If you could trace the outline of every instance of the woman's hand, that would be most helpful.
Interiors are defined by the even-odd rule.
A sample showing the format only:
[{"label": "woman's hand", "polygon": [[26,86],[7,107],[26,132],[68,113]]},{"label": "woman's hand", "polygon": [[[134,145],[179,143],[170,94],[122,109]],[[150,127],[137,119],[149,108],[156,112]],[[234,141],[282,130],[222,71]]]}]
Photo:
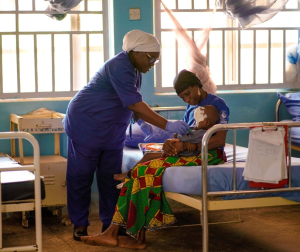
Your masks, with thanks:
[{"label": "woman's hand", "polygon": [[169,156],[173,156],[177,154],[177,150],[174,144],[173,143],[179,142],[179,139],[167,139],[164,143],[162,150],[164,151],[165,155]]},{"label": "woman's hand", "polygon": [[177,142],[174,142],[173,145],[176,149],[177,153],[175,154],[178,154],[183,151],[184,151],[183,142],[179,142],[181,141]]}]

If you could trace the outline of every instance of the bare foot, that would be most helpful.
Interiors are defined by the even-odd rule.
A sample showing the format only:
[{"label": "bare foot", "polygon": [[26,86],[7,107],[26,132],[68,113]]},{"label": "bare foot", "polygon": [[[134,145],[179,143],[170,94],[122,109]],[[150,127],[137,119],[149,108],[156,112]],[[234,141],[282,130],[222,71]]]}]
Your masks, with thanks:
[{"label": "bare foot", "polygon": [[114,179],[117,180],[121,181],[125,180],[127,173],[123,173],[119,174],[116,174],[114,175]]},{"label": "bare foot", "polygon": [[146,246],[146,242],[144,241],[137,240],[132,237],[128,236],[118,236],[118,247],[121,247],[135,249],[144,249]]},{"label": "bare foot", "polygon": [[117,247],[118,245],[118,240],[110,235],[103,233],[104,234],[100,234],[93,236],[82,236],[81,239],[83,243],[93,246],[102,246]]}]

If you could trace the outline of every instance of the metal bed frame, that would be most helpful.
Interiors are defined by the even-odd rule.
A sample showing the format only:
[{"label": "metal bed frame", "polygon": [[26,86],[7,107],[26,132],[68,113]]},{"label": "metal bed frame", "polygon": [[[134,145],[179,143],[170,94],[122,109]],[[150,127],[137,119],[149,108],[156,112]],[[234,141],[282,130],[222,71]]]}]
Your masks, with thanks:
[{"label": "metal bed frame", "polygon": [[[22,138],[28,140],[32,144],[33,148],[34,159],[33,165],[22,165],[11,167],[0,167],[0,183],[1,181],[1,172],[10,171],[20,171],[24,170],[33,172],[35,176],[34,189],[35,199],[28,202],[29,201],[24,202],[24,201],[3,204],[1,196],[1,184],[0,187],[0,204],[1,208],[0,219],[0,251],[31,251],[33,250],[41,252],[42,250],[42,227],[41,204],[41,194],[40,171],[40,152],[39,145],[36,139],[31,134],[24,132],[0,132],[0,139],[11,139]],[[27,246],[9,247],[3,248],[3,244],[2,241],[3,237],[2,228],[2,212],[32,211],[34,210],[35,212],[36,244]]]},{"label": "metal bed frame", "polygon": [[[272,189],[248,190],[236,190],[236,160],[235,156],[236,152],[236,130],[241,129],[249,129],[252,127],[276,127],[283,124],[279,122],[262,122],[258,123],[247,123],[225,124],[218,124],[209,129],[204,136],[202,142],[202,161],[202,198],[197,198],[184,194],[169,192],[165,192],[166,197],[170,198],[181,203],[199,210],[200,212],[200,219],[202,227],[202,242],[203,252],[209,252],[208,211],[219,210],[224,210],[244,208],[267,207],[273,206],[296,205],[300,204],[300,202],[296,202],[279,197],[269,197],[231,200],[209,200],[208,196],[221,196],[241,194],[275,192],[300,191],[300,187],[291,187],[291,175],[288,179],[288,188]],[[220,130],[227,130],[229,129],[233,130],[233,191],[207,192],[207,164],[208,142],[212,134]],[[290,127],[300,127],[300,122],[285,122],[284,125],[287,125],[288,129],[289,142],[288,146],[289,170],[289,174],[291,174],[291,155],[290,132]],[[239,214],[239,222],[241,220]],[[230,222],[236,222],[235,220]]]},{"label": "metal bed frame", "polygon": [[[258,193],[273,192],[281,192],[300,191],[300,187],[291,187],[291,146],[290,127],[300,127],[300,122],[285,122],[284,125],[287,125],[288,129],[289,142],[288,145],[288,156],[289,162],[288,168],[289,174],[288,183],[288,187],[284,188],[276,189],[245,190],[236,190],[236,162],[235,158],[236,138],[236,130],[241,129],[249,129],[253,127],[276,127],[283,124],[279,122],[267,122],[265,123],[262,122],[258,123],[246,123],[228,124],[224,125],[220,124],[214,126],[207,131],[203,138],[202,143],[202,226],[203,252],[209,251],[208,244],[209,246],[208,227],[208,214],[209,206],[207,196],[220,196],[242,194]],[[229,129],[233,130],[233,151],[234,155],[233,166],[233,191],[209,192],[207,190],[207,164],[208,142],[213,133],[217,132],[219,130],[227,130]],[[280,197],[259,198],[236,200],[229,200],[228,203],[233,203],[233,208],[240,208],[238,207],[246,208],[257,207],[274,206],[287,205],[300,204],[300,203],[287,200]],[[241,205],[236,203],[241,202]]]},{"label": "metal bed frame", "polygon": [[[280,197],[265,197],[245,199],[227,200],[216,200],[215,196],[220,196],[257,193],[275,192],[300,191],[300,187],[291,187],[291,175],[288,179],[288,188],[272,189],[248,190],[236,190],[236,130],[245,129],[250,129],[253,127],[275,127],[285,125],[288,127],[288,146],[289,174],[291,174],[291,140],[290,127],[300,127],[300,122],[255,122],[253,123],[244,123],[222,124],[215,125],[207,131],[202,140],[202,197],[193,197],[193,195],[187,195],[179,193],[168,192],[164,192],[166,197],[181,203],[199,210],[200,212],[200,219],[202,227],[202,242],[203,252],[209,252],[208,211],[220,210],[224,210],[244,208],[269,207],[274,206],[299,205],[300,203]],[[233,191],[207,192],[207,161],[208,143],[210,136],[220,130],[233,130]],[[176,107],[153,107],[152,109],[159,112],[167,111],[167,118],[170,119],[170,111],[179,111],[187,109],[183,106],[178,106]],[[278,110],[280,103],[278,102],[276,106],[276,120],[278,120]],[[239,214],[239,218],[238,222],[242,221]],[[212,201],[208,197],[214,197]],[[233,223],[238,221],[229,221]],[[217,222],[221,224],[225,222]]]}]

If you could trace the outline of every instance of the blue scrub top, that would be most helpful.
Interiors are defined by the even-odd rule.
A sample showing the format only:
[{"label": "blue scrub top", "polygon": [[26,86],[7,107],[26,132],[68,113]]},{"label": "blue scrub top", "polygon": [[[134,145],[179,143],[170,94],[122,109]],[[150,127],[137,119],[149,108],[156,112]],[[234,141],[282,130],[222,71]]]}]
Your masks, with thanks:
[{"label": "blue scrub top", "polygon": [[88,148],[95,148],[105,150],[121,149],[124,147],[125,133],[133,112],[127,106],[143,101],[140,92],[142,77],[141,73],[135,69],[131,63],[127,52],[123,51],[105,63],[90,81],[82,90],[78,92],[70,102],[63,122],[66,133],[71,139],[83,145]]},{"label": "blue scrub top", "polygon": [[227,105],[223,99],[217,96],[212,94],[208,94],[208,96],[202,101],[197,105],[188,105],[185,112],[183,119],[189,126],[193,126],[194,120],[194,109],[200,106],[212,105],[213,106],[217,109],[220,115],[220,120],[219,118],[218,124],[227,124],[229,121],[229,109]]}]

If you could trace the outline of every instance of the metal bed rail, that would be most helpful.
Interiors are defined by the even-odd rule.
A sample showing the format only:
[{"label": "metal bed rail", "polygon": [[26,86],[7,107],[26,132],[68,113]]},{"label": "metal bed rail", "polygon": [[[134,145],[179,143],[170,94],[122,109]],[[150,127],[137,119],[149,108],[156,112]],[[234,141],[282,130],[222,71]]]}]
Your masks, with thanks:
[{"label": "metal bed rail", "polygon": [[166,111],[167,113],[167,119],[170,119],[170,112],[173,111],[184,111],[186,110],[186,106],[175,106],[171,107],[151,107],[152,110],[153,108],[153,110],[158,112],[162,111]]},{"label": "metal bed rail", "polygon": [[13,247],[9,247],[3,248],[2,240],[3,236],[2,231],[2,211],[3,205],[2,207],[1,188],[1,183],[0,186],[0,205],[1,209],[0,216],[0,251],[31,251],[33,250],[41,252],[42,250],[42,229],[41,206],[41,194],[40,171],[40,150],[39,145],[37,141],[34,136],[29,133],[25,132],[0,132],[0,139],[11,139],[22,138],[28,140],[32,144],[33,148],[33,165],[23,165],[11,167],[0,167],[0,183],[1,181],[1,172],[8,171],[17,171],[26,170],[34,172],[35,176],[34,189],[35,198],[34,203],[35,216],[36,238],[36,245]]},{"label": "metal bed rail", "polygon": [[[207,196],[220,196],[240,194],[259,193],[273,192],[300,191],[300,187],[291,187],[291,136],[290,131],[291,127],[300,127],[300,122],[257,122],[255,123],[250,123],[220,124],[216,125],[209,129],[207,131],[202,140],[202,150],[201,148],[202,156],[202,226],[203,252],[209,252],[208,244],[209,246],[208,227],[208,209]],[[260,190],[236,190],[236,161],[235,157],[236,149],[236,129],[250,129],[253,127],[273,127],[282,126],[284,123],[288,128],[288,156],[289,160],[288,164],[289,176],[288,186],[287,188]],[[233,130],[233,151],[234,155],[233,160],[233,190],[231,191],[211,192],[207,192],[207,166],[208,142],[212,134],[220,130],[227,130],[229,129]]]},{"label": "metal bed rail", "polygon": [[281,100],[279,99],[276,104],[275,111],[275,121],[278,122],[279,120],[279,109],[281,104]]}]

